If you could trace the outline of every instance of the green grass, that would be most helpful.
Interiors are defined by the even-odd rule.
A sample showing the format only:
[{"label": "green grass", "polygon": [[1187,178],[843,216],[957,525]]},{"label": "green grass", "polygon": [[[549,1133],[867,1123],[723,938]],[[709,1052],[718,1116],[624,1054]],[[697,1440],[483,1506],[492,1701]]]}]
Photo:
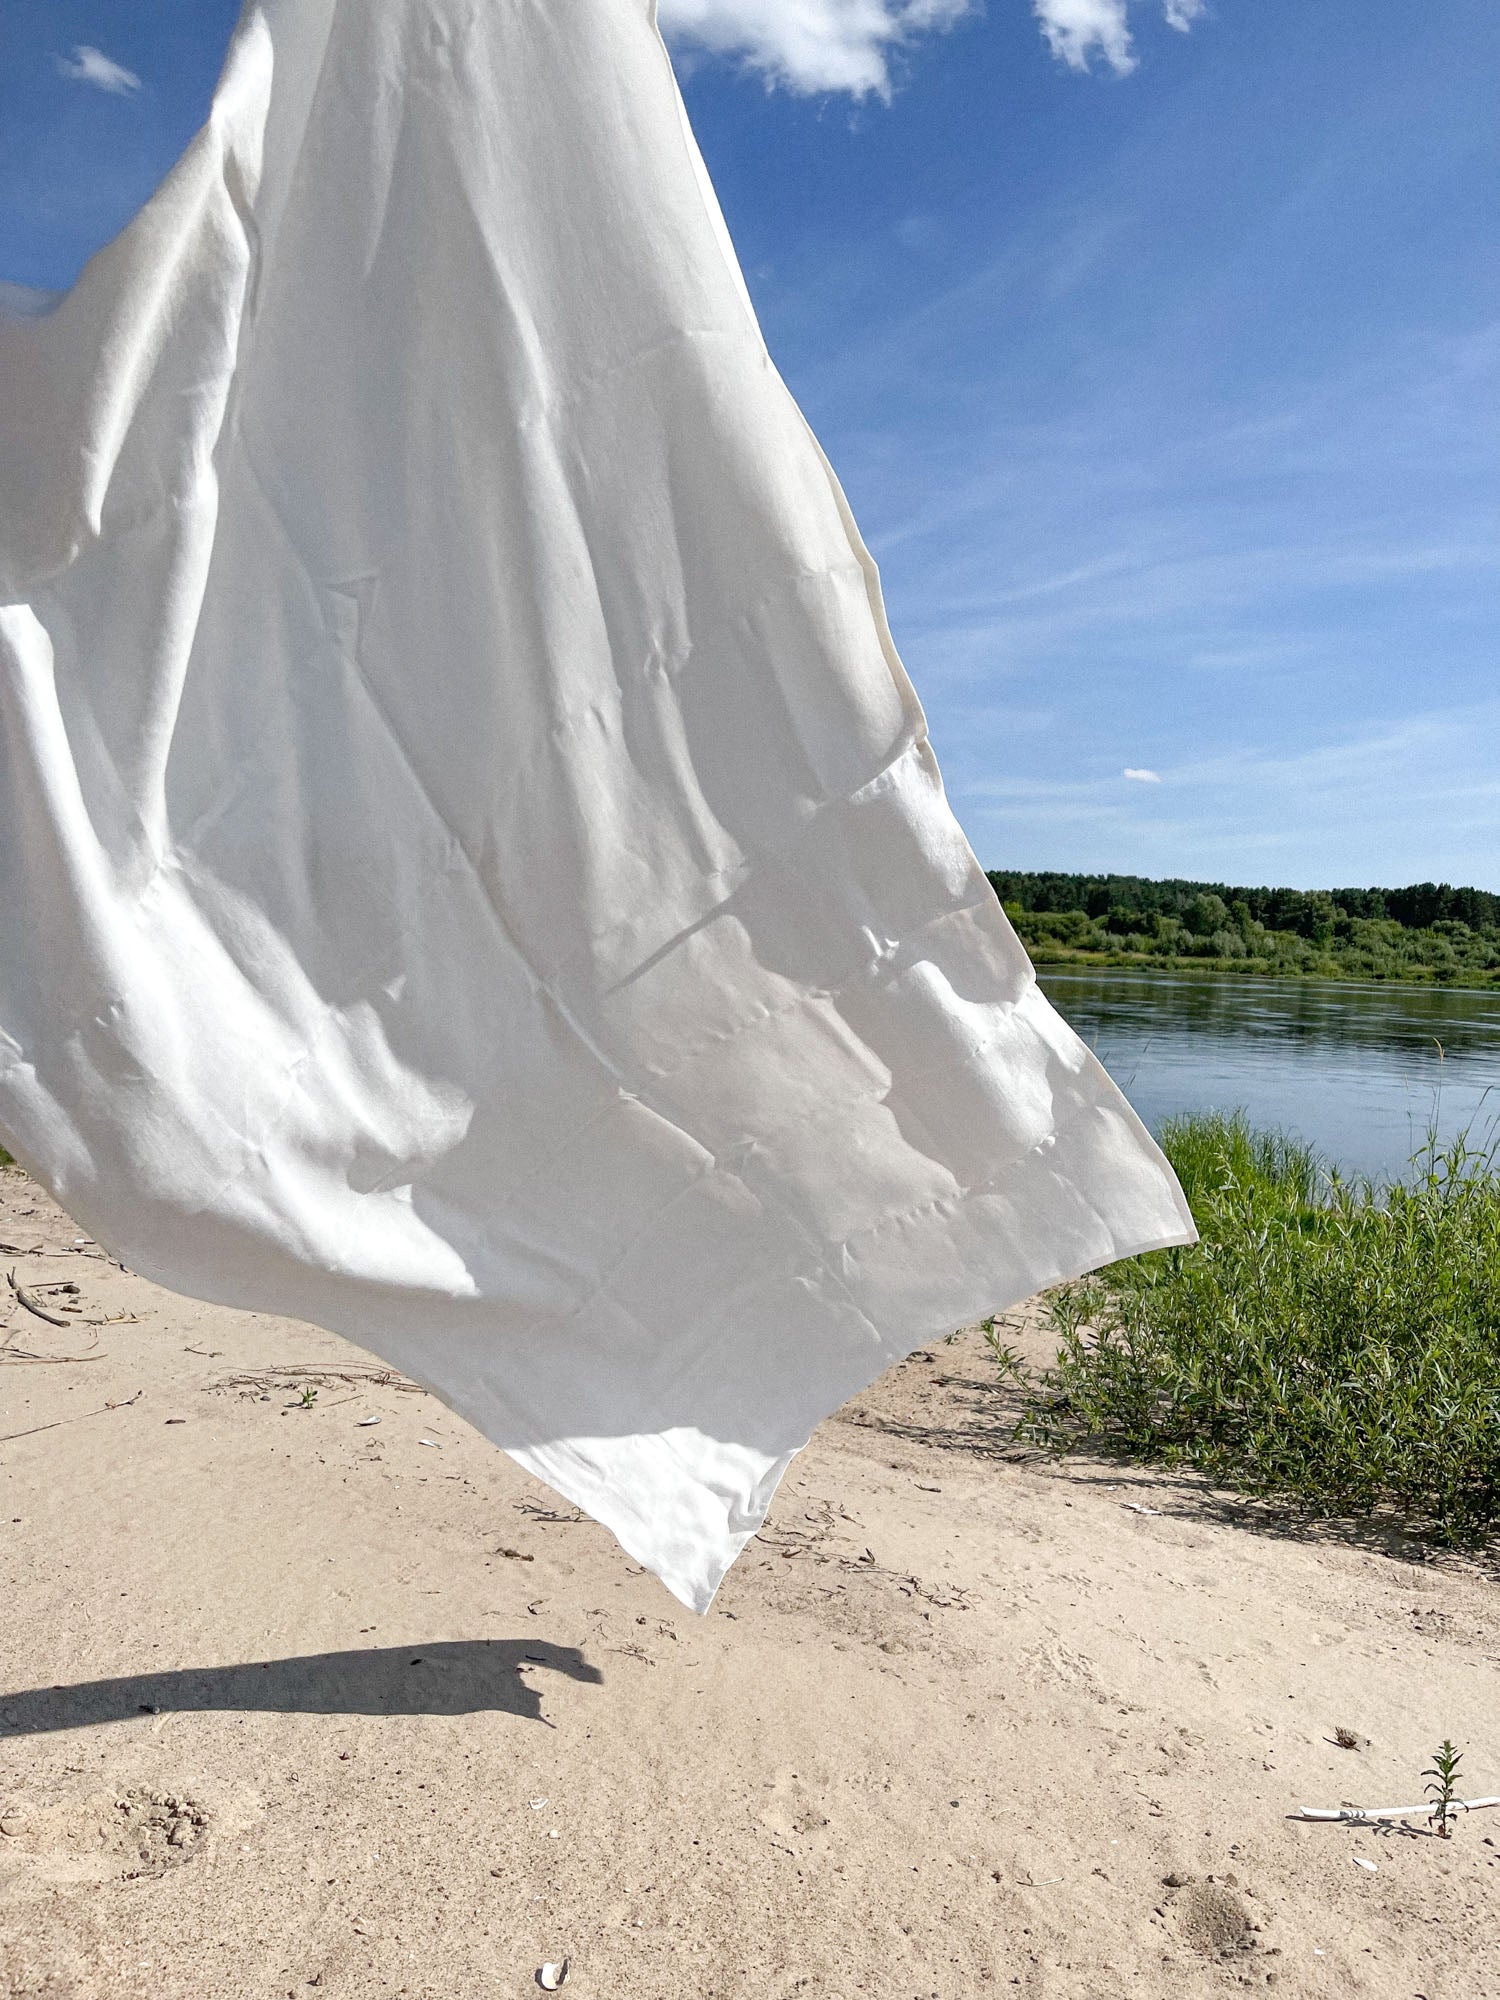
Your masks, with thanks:
[{"label": "green grass", "polygon": [[1053,1295],[1050,1309],[1060,1348],[1054,1368],[1028,1378],[1018,1437],[1059,1450],[1085,1446],[1129,1459],[1195,1468],[1224,1486],[1296,1503],[1313,1513],[1351,1517],[1380,1515],[1450,1542],[1476,1539],[1500,1523],[1500,1185],[1489,1158],[1460,1143],[1421,1155],[1408,1181],[1387,1186],[1345,1181],[1293,1138],[1253,1131],[1238,1117],[1172,1120],[1160,1136],[1191,1201],[1201,1244],[1130,1260]]},{"label": "green grass", "polygon": [[1229,957],[1154,953],[1146,949],[1106,950],[1071,949],[1044,939],[1028,939],[1022,931],[1022,938],[1033,964],[1040,969],[1117,970],[1167,972],[1189,978],[1215,977],[1414,986],[1495,993],[1500,987],[1500,970],[1443,965],[1435,966],[1396,957],[1338,953],[1308,953],[1295,958],[1259,956]]}]

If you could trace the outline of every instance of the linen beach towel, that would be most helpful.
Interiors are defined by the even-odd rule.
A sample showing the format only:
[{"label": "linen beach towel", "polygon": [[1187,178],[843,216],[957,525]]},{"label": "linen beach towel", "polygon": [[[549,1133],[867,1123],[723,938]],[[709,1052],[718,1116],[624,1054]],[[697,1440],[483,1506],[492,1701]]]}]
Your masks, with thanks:
[{"label": "linen beach towel", "polygon": [[815,1422],[926,1338],[1102,1262],[1193,1235],[1172,1173],[1098,1063],[1051,1009],[946,803],[918,704],[888,636],[876,576],[830,468],[769,360],[646,0],[252,0],[238,25],[208,122],[151,202],[62,298],[0,326],[0,1135],[77,1219],[132,1267],[185,1294],[322,1323],[407,1371],[615,1535],[689,1605],[704,1608]]}]

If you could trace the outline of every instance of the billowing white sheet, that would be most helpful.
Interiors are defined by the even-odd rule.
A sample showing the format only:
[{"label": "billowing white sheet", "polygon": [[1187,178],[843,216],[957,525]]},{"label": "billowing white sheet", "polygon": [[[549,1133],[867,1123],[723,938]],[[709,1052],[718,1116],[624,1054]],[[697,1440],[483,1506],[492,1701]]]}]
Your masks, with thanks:
[{"label": "billowing white sheet", "polygon": [[815,1422],[921,1340],[1061,1277],[1192,1233],[1171,1172],[1098,1064],[1050,1008],[945,803],[919,707],[889,640],[875,575],[829,468],[767,357],[645,0],[251,0],[207,125],[149,206],[50,312],[0,326],[0,1133],[74,1214],[132,1266],[185,1293],[324,1323],[419,1377],[520,1461],[595,1515],[689,1604],[704,1607]]}]

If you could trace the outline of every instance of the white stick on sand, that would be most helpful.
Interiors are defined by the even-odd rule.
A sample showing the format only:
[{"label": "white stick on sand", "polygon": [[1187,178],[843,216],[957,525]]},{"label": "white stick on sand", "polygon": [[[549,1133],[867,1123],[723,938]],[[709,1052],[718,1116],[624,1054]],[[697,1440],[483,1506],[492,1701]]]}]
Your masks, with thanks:
[{"label": "white stick on sand", "polygon": [[1365,1823],[1375,1821],[1396,1821],[1413,1817],[1436,1818],[1500,1806],[1500,1796],[1489,1796],[1466,1801],[1451,1800],[1441,1814],[1430,1802],[1412,1806],[1371,1809],[1348,1807],[1333,1809],[1302,1808],[1288,1817],[1305,1821]]}]

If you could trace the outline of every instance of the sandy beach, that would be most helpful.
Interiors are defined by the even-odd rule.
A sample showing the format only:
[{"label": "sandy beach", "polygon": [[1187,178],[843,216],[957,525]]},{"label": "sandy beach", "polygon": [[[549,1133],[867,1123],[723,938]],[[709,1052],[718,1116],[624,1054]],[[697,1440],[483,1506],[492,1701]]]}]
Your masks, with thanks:
[{"label": "sandy beach", "polygon": [[[1465,1793],[1500,1792],[1500,1654],[1494,1581],[1478,1567],[1373,1538],[1361,1544],[1227,1504],[1193,1480],[1016,1456],[977,1332],[917,1355],[819,1430],[707,1618],[689,1615],[611,1542],[433,1400],[326,1331],[181,1301],[118,1269],[16,1169],[0,1173],[0,1257],[44,1317],[4,1293],[0,1389],[0,1993],[21,2000],[244,2000],[308,1994],[448,2000],[535,1993],[538,1967],[566,1960],[577,1999],[930,2000],[989,1992],[1076,2000],[1243,1991],[1460,2000],[1500,1991],[1500,1811],[1461,1822],[1453,1839],[1291,1821],[1298,1805],[1407,1803],[1442,1736],[1465,1746]],[[1033,1353],[1044,1343],[1033,1313],[1015,1316]]]}]

